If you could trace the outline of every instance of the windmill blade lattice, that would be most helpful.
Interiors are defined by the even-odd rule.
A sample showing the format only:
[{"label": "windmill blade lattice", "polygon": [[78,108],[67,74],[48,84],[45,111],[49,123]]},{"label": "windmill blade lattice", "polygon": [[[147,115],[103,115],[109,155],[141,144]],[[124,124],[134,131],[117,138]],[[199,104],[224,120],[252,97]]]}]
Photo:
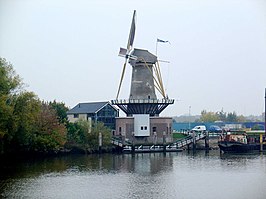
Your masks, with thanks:
[{"label": "windmill blade lattice", "polygon": [[119,56],[125,57],[125,61],[122,70],[122,72],[120,80],[117,94],[116,98],[117,100],[120,92],[121,87],[125,72],[126,67],[128,60],[128,58],[133,59],[137,59],[137,57],[129,55],[133,47],[133,45],[135,34],[136,26],[135,22],[136,14],[136,10],[134,10],[131,26],[128,40],[127,49],[123,48],[121,48],[120,47]]}]

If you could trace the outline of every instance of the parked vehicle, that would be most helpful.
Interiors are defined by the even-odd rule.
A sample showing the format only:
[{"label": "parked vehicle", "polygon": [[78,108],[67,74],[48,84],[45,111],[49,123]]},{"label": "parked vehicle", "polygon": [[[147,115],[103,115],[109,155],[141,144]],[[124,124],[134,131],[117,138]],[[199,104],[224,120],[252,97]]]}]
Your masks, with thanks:
[{"label": "parked vehicle", "polygon": [[199,132],[206,131],[206,126],[202,125],[198,125],[200,126],[196,126],[192,129],[190,130],[192,131]]},{"label": "parked vehicle", "polygon": [[210,125],[208,132],[211,133],[222,133],[223,131],[219,126],[213,125],[211,127]]}]

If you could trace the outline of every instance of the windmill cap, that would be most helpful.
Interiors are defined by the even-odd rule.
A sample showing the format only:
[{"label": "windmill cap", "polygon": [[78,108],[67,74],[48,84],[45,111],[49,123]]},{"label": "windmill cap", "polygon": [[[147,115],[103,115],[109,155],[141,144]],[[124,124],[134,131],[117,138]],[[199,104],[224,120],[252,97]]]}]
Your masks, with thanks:
[{"label": "windmill cap", "polygon": [[132,51],[131,55],[132,55],[137,57],[137,60],[130,60],[129,63],[141,62],[145,63],[143,62],[154,64],[157,62],[157,56],[154,55],[147,50],[141,49],[136,49],[136,48]]}]

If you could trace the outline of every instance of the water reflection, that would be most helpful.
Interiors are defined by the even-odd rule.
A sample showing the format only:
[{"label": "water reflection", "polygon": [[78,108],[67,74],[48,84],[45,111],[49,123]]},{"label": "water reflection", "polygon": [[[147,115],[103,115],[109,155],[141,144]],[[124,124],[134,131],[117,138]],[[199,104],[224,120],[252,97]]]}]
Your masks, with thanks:
[{"label": "water reflection", "polygon": [[[31,198],[174,198],[215,198],[236,198],[265,198],[266,194],[264,190],[266,182],[266,159],[265,154],[220,154],[219,151],[210,151],[208,154],[203,151],[199,151],[195,153],[180,152],[176,153],[166,153],[136,154],[112,155],[108,154],[98,155],[79,155],[29,160],[18,160],[11,162],[1,162],[0,169],[1,173],[0,182],[0,196],[8,198],[20,197]],[[218,190],[227,190],[221,195],[217,195]]]}]

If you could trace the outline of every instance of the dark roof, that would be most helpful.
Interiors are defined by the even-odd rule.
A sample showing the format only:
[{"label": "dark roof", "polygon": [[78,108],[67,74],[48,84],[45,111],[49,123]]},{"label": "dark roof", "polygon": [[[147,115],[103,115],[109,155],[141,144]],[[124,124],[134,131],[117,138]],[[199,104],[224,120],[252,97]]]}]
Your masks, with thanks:
[{"label": "dark roof", "polygon": [[144,61],[147,63],[155,64],[157,61],[157,57],[151,53],[147,50],[143,49],[136,49],[135,47],[132,53],[132,55],[136,56],[138,60],[130,59],[129,63],[134,64],[136,62],[140,62],[144,63]]},{"label": "dark roof", "polygon": [[95,113],[97,112],[102,108],[108,104],[111,104],[108,102],[93,102],[89,103],[80,103],[78,104],[73,108],[66,113],[69,114],[73,114],[90,113]]}]

